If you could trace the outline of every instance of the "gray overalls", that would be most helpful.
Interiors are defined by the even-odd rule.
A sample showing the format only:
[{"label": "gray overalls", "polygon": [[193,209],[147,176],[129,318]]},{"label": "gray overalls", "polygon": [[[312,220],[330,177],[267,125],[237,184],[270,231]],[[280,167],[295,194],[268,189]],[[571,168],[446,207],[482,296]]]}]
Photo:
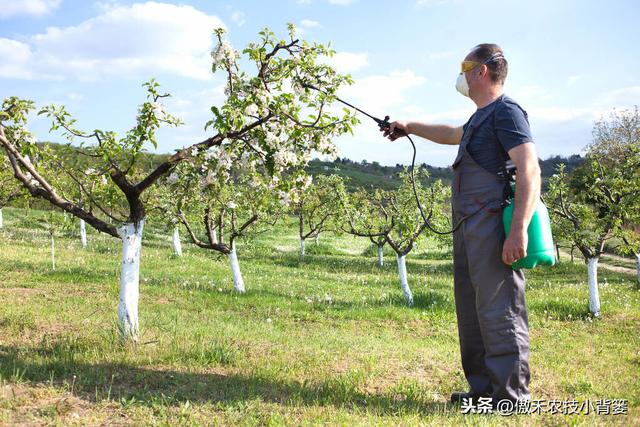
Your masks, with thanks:
[{"label": "gray overalls", "polygon": [[480,167],[468,153],[467,146],[478,126],[485,120],[492,120],[494,109],[498,101],[492,107],[477,113],[472,119],[460,143],[458,154],[453,166],[454,172],[452,207],[454,225],[461,218],[475,211],[486,202],[491,201],[488,206],[466,220],[453,236],[454,246],[454,288],[461,355],[464,373],[473,393],[489,392],[494,400],[507,399],[531,399],[528,387],[530,381],[528,320],[525,302],[525,279],[523,273],[503,263],[501,255],[505,236],[503,225],[501,207],[505,185],[503,179]]}]

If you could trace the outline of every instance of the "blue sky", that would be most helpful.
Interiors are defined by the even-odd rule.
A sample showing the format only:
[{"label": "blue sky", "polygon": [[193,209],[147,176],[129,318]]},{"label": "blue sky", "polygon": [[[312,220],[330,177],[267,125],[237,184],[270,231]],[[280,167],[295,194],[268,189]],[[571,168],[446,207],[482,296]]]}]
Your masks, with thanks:
[{"label": "blue sky", "polygon": [[[238,49],[257,38],[257,32],[266,26],[285,37],[287,21],[297,24],[302,37],[312,41],[329,42],[338,53],[332,62],[340,70],[351,73],[357,83],[341,92],[343,97],[376,115],[462,125],[474,111],[474,104],[454,90],[460,61],[476,43],[493,42],[503,46],[510,68],[505,91],[527,110],[540,157],[578,153],[590,142],[593,122],[614,109],[631,108],[640,101],[639,1],[498,1],[424,0],[384,1],[342,0],[136,2],[132,1],[48,0],[0,0],[0,94],[4,97],[14,95],[32,99],[40,105],[51,103],[66,104],[82,128],[124,131],[133,125],[136,108],[145,96],[140,84],[154,76],[173,96],[166,104],[168,109],[184,119],[185,127],[161,132],[159,150],[164,153],[207,137],[202,127],[208,119],[211,106],[221,103],[223,77],[210,74],[208,54],[212,47],[211,28],[221,25],[227,28],[230,41]],[[409,163],[411,151],[407,142],[390,143],[380,137],[373,123],[364,118],[354,135],[339,138],[340,155],[356,160],[375,160],[384,164]],[[417,160],[444,167],[454,161],[456,149],[421,141]],[[39,139],[55,141],[59,137],[47,135],[48,122],[34,117],[32,128]]]}]

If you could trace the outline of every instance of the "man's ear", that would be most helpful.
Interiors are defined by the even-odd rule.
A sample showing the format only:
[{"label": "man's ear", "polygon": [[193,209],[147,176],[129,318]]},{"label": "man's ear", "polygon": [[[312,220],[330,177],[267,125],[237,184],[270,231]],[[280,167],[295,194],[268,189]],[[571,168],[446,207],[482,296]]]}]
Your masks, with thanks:
[{"label": "man's ear", "polygon": [[486,64],[482,64],[479,68],[478,75],[479,78],[481,78],[485,77],[488,73],[488,67]]}]

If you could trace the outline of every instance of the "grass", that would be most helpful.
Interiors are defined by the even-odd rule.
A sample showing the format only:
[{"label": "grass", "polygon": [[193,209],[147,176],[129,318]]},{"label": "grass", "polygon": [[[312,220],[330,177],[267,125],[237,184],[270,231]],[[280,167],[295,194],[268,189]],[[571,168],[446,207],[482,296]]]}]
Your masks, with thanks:
[{"label": "grass", "polygon": [[59,237],[56,245],[57,271],[51,272],[48,235],[28,227],[39,212],[5,208],[5,227],[0,233],[0,424],[20,424],[301,425],[501,425],[506,422],[527,425],[634,425],[640,420],[640,296],[634,276],[600,270],[602,317],[595,320],[589,315],[585,265],[567,263],[526,272],[531,344],[532,398],[569,400],[628,399],[629,415],[521,415],[505,418],[498,415],[466,415],[447,403],[450,391],[467,389],[459,357],[450,251],[422,243],[407,258],[409,281],[415,296],[415,307],[404,306],[394,259],[386,251],[384,267],[379,268],[368,240],[322,234],[319,246],[307,241],[307,255],[300,259],[294,224],[279,225],[274,231],[238,245],[239,260],[247,288],[246,295],[234,294],[228,260],[185,244],[183,258],[171,255],[169,233],[151,224],[146,225],[142,258],[140,314],[142,341],[137,348],[118,345],[116,322],[120,242],[89,230],[89,249],[82,250],[77,236]]}]

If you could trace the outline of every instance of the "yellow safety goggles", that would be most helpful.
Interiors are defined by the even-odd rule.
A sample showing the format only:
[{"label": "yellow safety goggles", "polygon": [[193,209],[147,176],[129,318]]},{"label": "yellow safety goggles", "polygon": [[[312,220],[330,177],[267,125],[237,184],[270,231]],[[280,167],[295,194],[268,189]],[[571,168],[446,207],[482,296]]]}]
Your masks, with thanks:
[{"label": "yellow safety goggles", "polygon": [[504,59],[504,56],[498,52],[493,54],[493,55],[483,62],[473,61],[466,60],[461,62],[461,72],[464,73],[469,71],[473,69],[479,65],[484,65],[494,61],[498,59]]},{"label": "yellow safety goggles", "polygon": [[461,71],[462,73],[467,72],[473,69],[482,63],[475,61],[470,61],[466,60],[468,61],[462,61],[461,64]]}]

